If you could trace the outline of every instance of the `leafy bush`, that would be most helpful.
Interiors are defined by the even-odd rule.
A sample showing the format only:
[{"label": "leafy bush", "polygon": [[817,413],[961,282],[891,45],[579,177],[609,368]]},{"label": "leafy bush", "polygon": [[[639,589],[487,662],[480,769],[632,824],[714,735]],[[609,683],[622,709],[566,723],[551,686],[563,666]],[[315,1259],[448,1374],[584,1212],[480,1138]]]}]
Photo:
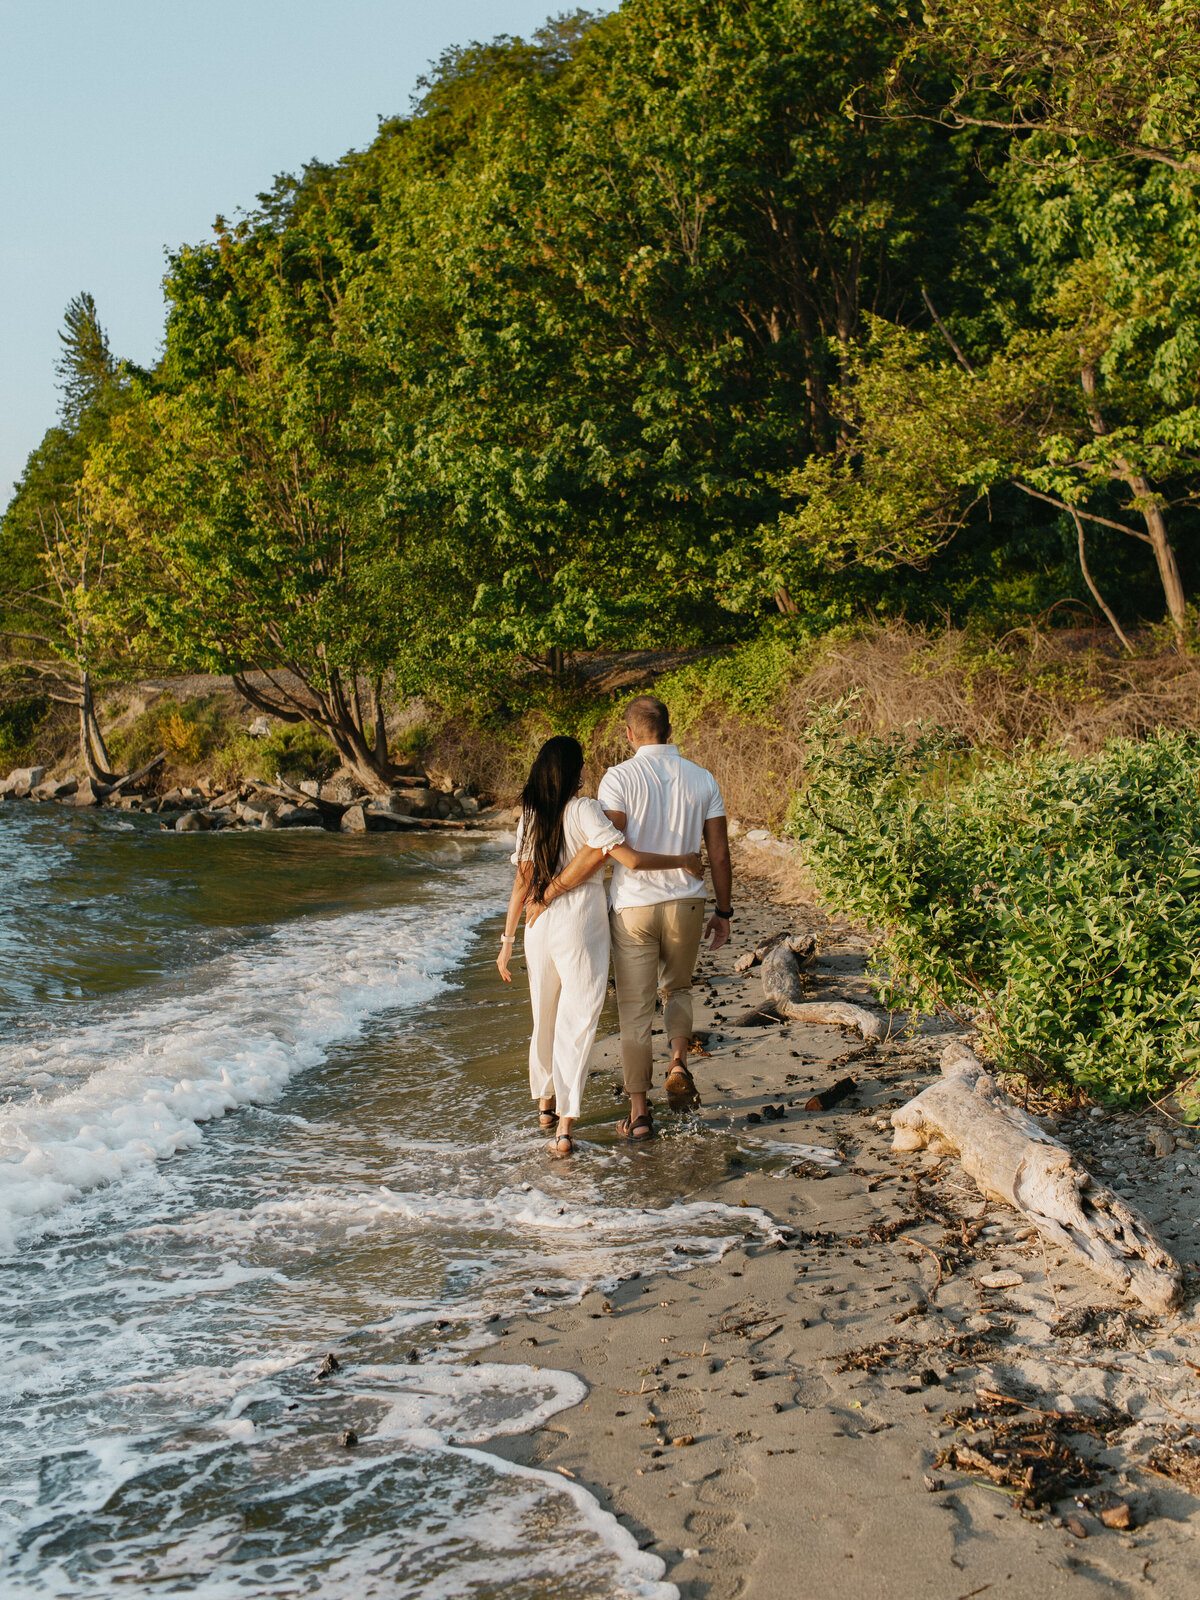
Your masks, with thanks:
[{"label": "leafy bush", "polygon": [[1081,1086],[1099,1099],[1119,1102],[1185,1087],[1200,1063],[1200,743],[1195,736],[1162,732],[1140,743],[1118,738],[1086,758],[1033,750],[982,766],[964,752],[961,738],[936,729],[864,739],[849,737],[845,702],[815,722],[807,786],[792,807],[791,830],[808,842],[813,877],[845,908],[881,929],[885,939],[875,961],[886,1001],[973,1015],[1000,1063],[1060,1087]]},{"label": "leafy bush", "polygon": [[244,778],[254,778],[271,783],[278,775],[293,783],[308,778],[325,779],[341,765],[337,751],[319,730],[306,723],[292,724],[277,723],[267,738],[254,738],[240,730],[219,749],[212,765],[214,779],[221,784],[232,784]]},{"label": "leafy bush", "polygon": [[165,749],[175,762],[195,767],[207,759],[223,740],[226,728],[223,708],[219,696],[210,696],[178,702],[166,695],[134,720],[128,728],[113,735],[110,744],[114,757],[130,771],[141,766]]},{"label": "leafy bush", "polygon": [[51,711],[51,703],[46,696],[19,697],[0,705],[0,764],[7,766],[20,764],[29,757],[35,737]]}]

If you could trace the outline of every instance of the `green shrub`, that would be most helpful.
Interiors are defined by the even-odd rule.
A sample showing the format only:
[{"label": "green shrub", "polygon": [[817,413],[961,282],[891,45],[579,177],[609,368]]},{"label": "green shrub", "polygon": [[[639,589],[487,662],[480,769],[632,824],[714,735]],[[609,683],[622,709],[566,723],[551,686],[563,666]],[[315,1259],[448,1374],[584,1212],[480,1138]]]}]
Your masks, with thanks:
[{"label": "green shrub", "polygon": [[123,730],[113,735],[109,743],[114,758],[128,770],[139,768],[164,749],[173,762],[195,767],[205,761],[222,743],[227,728],[221,698],[215,695],[178,702],[165,695]]},{"label": "green shrub", "polygon": [[727,653],[702,658],[660,678],[651,691],[671,708],[674,731],[684,733],[716,705],[757,721],[776,713],[786,684],[799,667],[796,655],[784,640],[768,636],[753,641]]},{"label": "green shrub", "polygon": [[36,736],[52,709],[50,700],[43,695],[17,698],[0,705],[0,764],[6,767],[28,763]]},{"label": "green shrub", "polygon": [[323,780],[332,774],[341,764],[337,751],[321,732],[307,723],[292,724],[276,723],[267,738],[253,738],[245,731],[237,731],[218,751],[212,765],[213,776],[219,784],[232,784],[243,778],[253,778],[272,783],[278,775],[293,783],[309,778]]},{"label": "green shrub", "polygon": [[867,739],[848,737],[844,703],[815,722],[806,788],[792,807],[792,832],[807,840],[813,877],[845,908],[881,929],[885,940],[875,960],[886,1002],[972,1015],[1001,1064],[1060,1087],[1079,1086],[1101,1100],[1121,1102],[1180,1089],[1189,1097],[1200,1060],[1200,745],[1195,736],[1162,732],[1142,742],[1116,738],[1095,755],[1076,760],[1061,752],[1031,751],[980,767],[956,737],[937,730]]}]

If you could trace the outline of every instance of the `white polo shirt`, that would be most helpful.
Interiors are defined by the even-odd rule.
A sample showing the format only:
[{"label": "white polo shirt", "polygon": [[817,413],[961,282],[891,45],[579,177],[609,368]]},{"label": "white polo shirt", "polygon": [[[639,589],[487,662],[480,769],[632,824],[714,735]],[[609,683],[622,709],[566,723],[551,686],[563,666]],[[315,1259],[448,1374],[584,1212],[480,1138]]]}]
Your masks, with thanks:
[{"label": "white polo shirt", "polygon": [[[639,748],[631,759],[609,769],[599,784],[598,797],[602,809],[626,814],[625,839],[633,849],[666,854],[684,853],[700,849],[705,821],[726,815],[716,779],[705,769],[683,758],[675,745],[650,745]],[[703,898],[704,884],[680,868],[646,872],[626,869],[614,863],[610,902],[615,911],[677,899]]]}]

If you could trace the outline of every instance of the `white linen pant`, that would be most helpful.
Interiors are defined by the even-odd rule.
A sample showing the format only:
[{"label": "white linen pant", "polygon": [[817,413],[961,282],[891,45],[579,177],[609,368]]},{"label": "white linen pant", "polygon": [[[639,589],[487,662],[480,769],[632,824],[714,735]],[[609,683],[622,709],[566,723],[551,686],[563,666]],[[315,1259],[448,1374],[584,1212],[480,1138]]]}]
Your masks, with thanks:
[{"label": "white linen pant", "polygon": [[526,932],[524,940],[533,1014],[533,1030],[529,1049],[531,1097],[539,1100],[554,1097],[559,1117],[578,1118],[591,1050],[605,996],[610,958],[610,933],[603,884],[589,881],[554,900]]}]

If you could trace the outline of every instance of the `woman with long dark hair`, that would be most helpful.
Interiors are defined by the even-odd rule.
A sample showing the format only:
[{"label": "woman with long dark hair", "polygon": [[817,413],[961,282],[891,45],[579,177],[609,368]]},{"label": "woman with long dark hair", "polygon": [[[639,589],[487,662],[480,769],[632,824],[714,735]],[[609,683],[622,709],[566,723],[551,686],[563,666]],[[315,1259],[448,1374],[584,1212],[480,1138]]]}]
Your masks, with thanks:
[{"label": "woman with long dark hair", "polygon": [[[581,1097],[608,978],[610,943],[606,898],[600,870],[609,855],[633,870],[682,868],[701,876],[699,853],[668,855],[632,850],[593,798],[579,795],[585,757],[577,739],[556,735],[541,747],[521,796],[522,813],[512,860],[517,868],[497,964],[502,980],[510,983],[509,959],[522,910],[527,912],[525,947],[534,1020],[530,1048],[530,1085],[543,1128],[558,1125],[553,1152],[564,1157],[573,1149],[571,1129],[581,1110]],[[582,851],[592,857],[592,877],[565,892],[556,893],[556,877]]]}]

